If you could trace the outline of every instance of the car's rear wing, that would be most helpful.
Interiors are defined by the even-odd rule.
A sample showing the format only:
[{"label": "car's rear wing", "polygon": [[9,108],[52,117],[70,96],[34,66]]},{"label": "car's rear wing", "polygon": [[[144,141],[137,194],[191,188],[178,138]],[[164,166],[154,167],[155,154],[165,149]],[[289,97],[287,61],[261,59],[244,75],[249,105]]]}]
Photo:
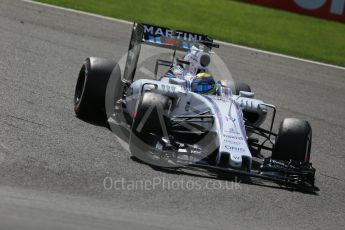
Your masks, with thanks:
[{"label": "car's rear wing", "polygon": [[143,27],[143,33],[142,42],[146,44],[151,45],[168,48],[181,50],[186,51],[190,49],[195,43],[201,43],[210,48],[217,46],[211,38],[206,35],[188,32],[182,31],[177,31],[167,28],[146,24],[137,24]]},{"label": "car's rear wing", "polygon": [[145,44],[154,46],[176,50],[187,51],[195,44],[202,44],[210,50],[213,48],[217,48],[220,46],[213,41],[214,40],[206,35],[201,34],[182,31],[174,30],[168,28],[156,26],[148,24],[138,23],[134,22],[133,27],[127,58],[124,76],[125,79],[131,81],[133,80],[140,53],[141,48],[141,44]]}]

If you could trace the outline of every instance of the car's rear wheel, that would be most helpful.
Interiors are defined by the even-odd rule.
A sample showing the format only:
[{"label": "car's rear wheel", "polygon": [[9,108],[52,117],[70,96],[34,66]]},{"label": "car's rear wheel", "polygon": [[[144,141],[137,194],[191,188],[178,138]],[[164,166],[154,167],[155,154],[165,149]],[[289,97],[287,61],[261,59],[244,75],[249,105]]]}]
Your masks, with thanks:
[{"label": "car's rear wheel", "polygon": [[310,162],[310,157],[312,138],[312,129],[309,123],[303,120],[291,118],[286,118],[281,123],[276,141],[273,151],[272,156],[273,159],[284,160],[293,160],[303,162]]},{"label": "car's rear wheel", "polygon": [[117,65],[115,61],[108,59],[91,57],[86,59],[80,70],[76,86],[74,98],[74,109],[77,117],[83,119],[90,121],[94,121],[100,119],[106,120],[105,105],[105,98],[107,86],[110,77],[114,69]]}]

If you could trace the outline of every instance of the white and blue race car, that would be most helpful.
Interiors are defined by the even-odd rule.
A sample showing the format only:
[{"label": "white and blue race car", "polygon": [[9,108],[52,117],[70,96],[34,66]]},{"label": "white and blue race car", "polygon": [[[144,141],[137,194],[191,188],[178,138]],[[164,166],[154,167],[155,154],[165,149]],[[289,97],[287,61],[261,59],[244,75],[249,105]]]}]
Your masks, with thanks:
[{"label": "white and blue race car", "polygon": [[[303,120],[288,118],[281,122],[278,133],[272,132],[276,111],[274,106],[257,99],[249,86],[243,83],[223,80],[216,81],[208,69],[211,61],[212,49],[220,46],[207,36],[134,22],[126,63],[122,73],[119,65],[112,60],[97,58],[87,58],[81,69],[77,82],[74,100],[76,117],[91,121],[101,118],[110,122],[112,129],[120,130],[129,145],[132,156],[152,166],[175,168],[200,168],[221,174],[227,174],[266,179],[290,187],[315,191],[315,170],[310,162],[312,131],[309,122]],[[134,80],[142,45],[151,45],[174,50],[172,60],[156,60],[155,79],[142,79]],[[158,78],[158,69],[161,65],[167,68],[167,72]],[[176,57],[176,50],[186,52],[182,59]],[[270,116],[269,129],[261,127],[266,120]],[[262,153],[269,152],[269,156]]]}]

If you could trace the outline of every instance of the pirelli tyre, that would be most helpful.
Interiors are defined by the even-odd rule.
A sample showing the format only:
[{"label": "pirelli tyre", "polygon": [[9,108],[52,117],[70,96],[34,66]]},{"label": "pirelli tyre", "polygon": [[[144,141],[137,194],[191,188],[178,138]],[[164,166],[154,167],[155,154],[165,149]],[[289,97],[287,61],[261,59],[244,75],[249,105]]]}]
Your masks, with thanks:
[{"label": "pirelli tyre", "polygon": [[[111,75],[117,64],[116,62],[110,59],[99,58],[95,57],[88,57],[85,61],[80,70],[75,90],[74,101],[74,109],[77,117],[83,119],[87,120],[92,121],[103,119],[104,121],[106,118],[105,105],[105,98],[107,87],[108,82]],[[120,68],[116,68],[118,72]]]},{"label": "pirelli tyre", "polygon": [[272,156],[273,159],[282,160],[293,160],[301,162],[309,162],[310,158],[312,139],[312,129],[309,122],[303,120],[292,118],[286,118],[281,123],[276,141],[273,151]]},{"label": "pirelli tyre", "polygon": [[166,96],[153,92],[145,92],[137,108],[131,129],[130,145],[130,149],[132,156],[148,164],[163,167],[167,167],[170,165],[165,162],[160,160],[155,153],[159,154],[159,146],[163,146],[161,141],[163,136],[167,135],[168,130],[169,130],[167,126],[168,124],[167,114],[170,106],[171,100]]}]

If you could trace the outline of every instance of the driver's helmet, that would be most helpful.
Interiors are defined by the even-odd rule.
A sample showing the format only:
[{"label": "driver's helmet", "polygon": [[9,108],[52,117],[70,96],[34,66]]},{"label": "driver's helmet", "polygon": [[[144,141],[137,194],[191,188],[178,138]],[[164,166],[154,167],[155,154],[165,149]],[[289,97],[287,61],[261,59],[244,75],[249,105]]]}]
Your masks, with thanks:
[{"label": "driver's helmet", "polygon": [[207,73],[198,73],[194,78],[191,83],[191,91],[202,94],[215,94],[216,90],[216,84],[211,74]]}]

